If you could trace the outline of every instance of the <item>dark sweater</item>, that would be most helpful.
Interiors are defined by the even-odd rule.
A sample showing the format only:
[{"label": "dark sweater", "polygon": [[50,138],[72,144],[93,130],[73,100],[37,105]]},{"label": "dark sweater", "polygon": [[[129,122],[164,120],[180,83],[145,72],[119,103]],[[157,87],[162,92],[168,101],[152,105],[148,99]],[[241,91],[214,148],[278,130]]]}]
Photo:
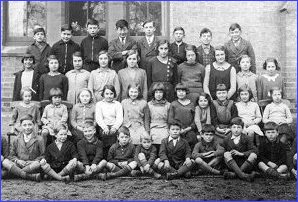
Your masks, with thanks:
[{"label": "dark sweater", "polygon": [[119,163],[117,162],[129,161],[133,161],[134,159],[135,150],[135,146],[131,143],[126,144],[128,145],[122,146],[118,143],[120,142],[115,142],[110,148],[108,154],[107,161],[113,163],[117,165]]},{"label": "dark sweater", "polygon": [[215,140],[214,139],[209,143],[205,142],[202,138],[201,142],[199,142],[196,144],[192,153],[192,158],[195,159],[199,157],[201,158],[203,157],[202,153],[208,152],[211,151],[215,151],[214,155],[215,157],[222,156],[223,156],[224,150],[224,148]]},{"label": "dark sweater", "polygon": [[59,150],[55,142],[51,143],[46,149],[45,154],[45,158],[47,162],[48,163],[49,163],[52,168],[58,168],[65,167],[68,163],[68,162],[74,158],[78,158],[78,156],[75,145],[71,142],[67,140],[62,144],[61,150]]},{"label": "dark sweater", "polygon": [[89,142],[84,138],[77,143],[78,152],[79,156],[79,160],[86,166],[86,165],[97,164],[103,159],[103,143],[99,140],[96,138],[94,142]]},{"label": "dark sweater", "polygon": [[99,63],[98,62],[97,54],[101,51],[104,50],[108,51],[108,41],[104,38],[98,35],[91,37],[91,35],[89,35],[81,41],[81,50],[84,62],[84,63],[93,62]]},{"label": "dark sweater", "polygon": [[139,152],[144,154],[149,165],[151,166],[153,165],[155,160],[156,160],[157,154],[157,150],[155,146],[153,145],[148,149],[143,148],[142,145],[138,145],[136,148],[134,160],[137,161],[139,168],[141,165],[141,163],[138,157]]},{"label": "dark sweater", "polygon": [[178,44],[177,46],[176,42],[173,42],[172,44],[171,42],[169,49],[170,55],[174,58],[177,65],[181,64],[182,63],[187,60],[186,57],[186,53],[185,48],[187,44],[183,42],[181,44],[178,48]]},{"label": "dark sweater", "polygon": [[48,100],[49,98],[49,92],[51,88],[59,88],[61,89],[63,93],[62,100],[66,100],[68,91],[68,80],[66,76],[62,74],[51,76],[48,74],[44,74],[40,77],[39,86],[39,96],[40,100]]}]

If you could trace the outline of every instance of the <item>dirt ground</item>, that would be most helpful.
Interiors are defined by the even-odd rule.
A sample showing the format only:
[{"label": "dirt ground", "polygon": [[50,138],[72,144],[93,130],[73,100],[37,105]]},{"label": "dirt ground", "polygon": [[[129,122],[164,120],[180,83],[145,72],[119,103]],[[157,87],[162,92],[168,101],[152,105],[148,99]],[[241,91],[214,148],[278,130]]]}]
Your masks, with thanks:
[{"label": "dirt ground", "polygon": [[219,176],[218,178],[205,176],[206,177],[197,177],[190,179],[176,179],[171,181],[163,180],[157,180],[150,178],[143,178],[139,179],[131,178],[126,178],[114,179],[106,181],[91,180],[80,182],[70,182],[68,185],[63,182],[51,181],[36,182],[26,181],[19,179],[10,179],[2,180],[2,191],[1,195],[2,200],[142,200],[140,199],[149,200],[210,200],[296,200],[296,181],[292,180],[288,181],[277,181],[269,179],[259,178],[251,183],[242,181],[237,179],[231,180],[225,180]]}]

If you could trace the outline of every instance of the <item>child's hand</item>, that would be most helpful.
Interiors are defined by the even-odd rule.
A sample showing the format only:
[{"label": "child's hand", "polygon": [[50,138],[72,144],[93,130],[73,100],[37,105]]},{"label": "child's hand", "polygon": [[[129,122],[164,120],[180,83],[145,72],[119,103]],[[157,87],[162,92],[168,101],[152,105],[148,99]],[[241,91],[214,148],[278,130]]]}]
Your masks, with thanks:
[{"label": "child's hand", "polygon": [[231,154],[237,156],[244,156],[244,154],[234,149],[230,151]]},{"label": "child's hand", "polygon": [[110,133],[111,135],[117,132],[117,129],[113,127],[112,127],[110,131]]},{"label": "child's hand", "polygon": [[22,167],[25,167],[26,166],[26,162],[23,160],[16,160],[16,164]]},{"label": "child's hand", "polygon": [[171,168],[170,167],[169,161],[165,161],[164,163],[164,167],[166,170]]},{"label": "child's hand", "polygon": [[278,166],[276,164],[270,161],[267,163],[269,167],[270,166],[272,168],[276,168]]},{"label": "child's hand", "polygon": [[144,167],[144,171],[147,172],[149,171],[150,167],[149,163],[148,165],[147,163]]},{"label": "child's hand", "polygon": [[203,157],[207,158],[214,157],[214,152],[216,151],[209,151],[211,152],[207,152],[207,154]]},{"label": "child's hand", "polygon": [[129,50],[124,50],[126,51],[122,51],[122,55],[126,55],[127,54]]},{"label": "child's hand", "polygon": [[106,135],[110,134],[109,133],[109,129],[108,128],[104,128],[103,130],[103,134]]},{"label": "child's hand", "polygon": [[45,159],[41,159],[40,162],[40,164],[46,164],[47,163]]},{"label": "child's hand", "polygon": [[87,165],[85,170],[85,174],[89,175],[92,174],[92,171],[89,165]]},{"label": "child's hand", "polygon": [[140,168],[140,169],[142,173],[144,173],[144,169],[141,165]]},{"label": "child's hand", "polygon": [[184,165],[187,165],[185,166],[190,167],[192,163],[193,162],[189,159],[191,158],[186,158],[185,163],[184,161]]},{"label": "child's hand", "polygon": [[90,168],[93,173],[95,171],[97,166],[95,165],[97,164],[92,164]]}]

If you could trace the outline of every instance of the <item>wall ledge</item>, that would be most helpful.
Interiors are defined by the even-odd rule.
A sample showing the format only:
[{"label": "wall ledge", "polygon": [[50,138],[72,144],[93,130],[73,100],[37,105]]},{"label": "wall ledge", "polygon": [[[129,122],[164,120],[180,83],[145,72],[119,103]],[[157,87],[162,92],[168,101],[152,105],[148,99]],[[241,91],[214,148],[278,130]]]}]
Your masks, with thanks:
[{"label": "wall ledge", "polygon": [[1,57],[22,57],[26,51],[27,47],[28,46],[2,46],[1,55]]}]

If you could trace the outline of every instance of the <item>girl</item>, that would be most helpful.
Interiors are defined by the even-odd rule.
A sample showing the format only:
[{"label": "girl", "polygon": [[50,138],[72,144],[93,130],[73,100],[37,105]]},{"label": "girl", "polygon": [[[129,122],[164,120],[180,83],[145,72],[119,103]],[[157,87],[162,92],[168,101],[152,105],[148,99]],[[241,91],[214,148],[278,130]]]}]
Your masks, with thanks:
[{"label": "girl", "polygon": [[265,108],[263,115],[263,123],[274,122],[279,125],[278,131],[280,136],[280,140],[284,143],[287,143],[287,140],[293,140],[293,136],[291,129],[289,125],[293,122],[293,120],[289,107],[283,102],[282,97],[282,91],[279,87],[274,87],[270,90],[270,95],[271,93],[272,97],[273,102],[267,105]]},{"label": "girl", "polygon": [[[203,92],[201,92],[198,97],[196,102],[194,102],[198,105],[195,108],[195,116],[194,120],[198,131],[201,135],[202,131],[202,129],[205,124],[211,124],[211,114],[210,110],[214,108],[214,107],[210,106],[213,104],[209,95]],[[200,139],[200,135],[199,138],[197,139]]]},{"label": "girl", "polygon": [[241,55],[248,55],[251,59],[251,71],[256,74],[256,69],[255,56],[253,48],[250,42],[246,40],[245,40],[241,37],[242,31],[240,25],[236,23],[235,23],[230,26],[229,31],[230,37],[231,35],[231,40],[226,43],[225,45],[227,56],[227,61],[236,69],[236,73],[240,71],[239,62]]},{"label": "girl", "polygon": [[181,27],[177,27],[175,28],[174,29],[173,34],[175,41],[171,44],[170,45],[169,50],[171,54],[171,56],[177,61],[175,61],[177,64],[178,65],[186,61],[186,53],[185,49],[187,45],[187,44],[183,42],[183,38],[185,37],[185,30]]},{"label": "girl", "polygon": [[138,67],[139,58],[138,54],[136,50],[129,50],[127,54],[126,61],[125,59],[126,64],[126,68],[122,69],[118,72],[118,74],[120,85],[120,90],[121,94],[120,96],[120,100],[123,100],[127,98],[127,88],[129,84],[134,83],[138,84],[142,87],[141,88],[143,96],[144,99],[147,100],[147,75],[145,70]]},{"label": "girl", "polygon": [[66,76],[58,72],[59,64],[57,57],[54,55],[50,55],[48,58],[48,64],[50,71],[49,73],[45,74],[43,74],[40,78],[39,85],[40,83],[39,90],[39,96],[40,100],[49,100],[50,96],[50,93],[49,93],[52,88],[60,88],[63,95],[61,100],[66,100],[66,98],[68,90],[68,80]]},{"label": "girl", "polygon": [[189,92],[188,88],[184,85],[180,83],[178,83],[175,88],[175,92],[177,96],[178,99],[172,102],[170,106],[168,119],[168,123],[179,122],[180,122],[182,126],[181,131],[180,133],[182,138],[186,139],[190,146],[192,150],[193,149],[198,140],[197,139],[195,131],[196,126],[194,121],[195,113],[195,107],[193,103],[188,99],[187,100],[187,95]]},{"label": "girl", "polygon": [[[42,137],[43,135],[45,145],[47,145],[47,137],[48,135],[55,136],[55,134],[54,130],[56,130],[58,126],[62,124],[66,124],[67,123],[68,115],[67,107],[63,104],[61,103],[61,99],[63,96],[61,89],[57,88],[52,88],[49,93],[49,99],[51,103],[45,107],[41,120],[42,123],[44,124],[42,128]],[[53,142],[51,138],[49,142]]]},{"label": "girl", "polygon": [[47,147],[45,153],[45,157],[40,161],[41,167],[46,174],[52,177],[57,180],[62,181],[69,181],[70,179],[69,175],[73,173],[77,165],[78,154],[75,146],[71,141],[67,140],[68,130],[67,125],[61,124],[57,129],[56,140]]},{"label": "girl", "polygon": [[163,84],[161,83],[156,83],[153,85],[152,92],[152,96],[153,98],[148,104],[150,112],[150,135],[152,136],[153,142],[158,151],[161,144],[162,139],[167,138],[169,134],[168,133],[167,121],[169,109],[170,107],[170,103],[165,100],[165,88]]},{"label": "girl", "polygon": [[131,137],[132,143],[135,144],[140,144],[140,138],[141,134],[145,131],[149,132],[150,128],[149,127],[149,108],[147,103],[143,98],[142,100],[141,87],[138,85],[134,84],[130,84],[128,87],[128,97],[130,97],[126,99],[121,102],[123,109],[124,113],[123,126],[125,126],[129,129]]},{"label": "girl", "polygon": [[70,121],[71,127],[72,125],[72,131],[74,143],[78,143],[80,140],[84,138],[83,132],[84,126],[86,122],[91,122],[95,125],[96,125],[95,120],[95,106],[93,102],[92,96],[92,92],[87,88],[82,88],[78,94],[78,99],[77,97],[78,102],[73,108],[71,112]]},{"label": "girl", "polygon": [[238,93],[240,100],[241,101],[235,104],[237,108],[238,112],[238,116],[241,118],[244,123],[243,133],[246,134],[251,137],[256,141],[257,146],[259,146],[259,136],[265,136],[258,125],[261,122],[262,118],[259,106],[256,102],[252,102],[251,100],[253,96],[253,94],[249,86],[244,84],[244,85],[240,86]]},{"label": "girl", "polygon": [[71,87],[68,92],[67,96],[67,100],[73,104],[76,104],[80,101],[76,98],[78,98],[78,93],[82,90],[80,89],[86,88],[88,87],[88,83],[90,75],[90,72],[86,70],[82,69],[83,65],[83,62],[81,52],[76,52],[72,55],[73,61],[74,70],[72,70],[68,71],[65,75],[68,79],[68,85],[71,86]]},{"label": "girl", "polygon": [[110,69],[110,59],[108,54],[107,51],[100,51],[98,57],[100,67],[97,69],[92,71],[89,78],[88,87],[91,91],[95,100],[95,102],[97,102],[103,99],[102,94],[103,89],[105,85],[109,84],[114,86],[118,96],[120,91],[120,86],[118,76],[115,70]]},{"label": "girl", "polygon": [[238,91],[241,86],[246,85],[251,89],[253,97],[253,101],[257,101],[257,79],[257,75],[251,72],[250,67],[251,69],[251,58],[247,55],[242,55],[239,62],[241,70],[241,71],[237,73],[237,81]]},{"label": "girl", "polygon": [[161,40],[157,42],[157,50],[158,56],[155,57],[151,59],[148,65],[147,73],[148,87],[149,85],[151,90],[155,82],[161,82],[165,85],[166,93],[166,99],[171,103],[174,99],[174,86],[176,85],[177,81],[177,66],[173,61],[173,59],[168,56],[169,50],[169,42],[166,40]]},{"label": "girl", "polygon": [[104,154],[104,158],[106,158],[110,147],[112,144],[116,143],[117,137],[117,132],[123,122],[123,109],[121,104],[117,101],[115,99],[117,96],[114,86],[110,85],[105,85],[102,92],[102,96],[104,99],[96,104],[96,111],[95,115],[96,119],[96,122],[99,126],[101,130],[100,131],[104,147],[103,150]]},{"label": "girl", "polygon": [[38,71],[34,71],[35,57],[31,54],[25,54],[21,60],[23,64],[23,69],[20,71],[14,74],[15,76],[14,86],[13,93],[13,101],[18,101],[22,100],[22,96],[20,93],[22,88],[26,87],[30,87],[32,90],[32,100],[37,101],[39,100],[38,89],[39,81],[39,77],[40,75],[36,72]]},{"label": "girl", "polygon": [[271,100],[270,89],[273,87],[278,87],[283,90],[284,88],[284,82],[281,73],[279,72],[280,68],[280,67],[276,59],[274,58],[267,58],[264,63],[263,65],[263,69],[267,71],[266,72],[260,76],[259,75],[257,86],[258,100]]},{"label": "girl", "polygon": [[236,91],[236,71],[234,67],[232,65],[225,61],[225,48],[223,46],[219,46],[215,47],[215,57],[216,61],[206,66],[205,72],[204,85],[204,92],[210,95],[213,101],[214,100],[216,99],[216,88],[218,84],[225,84],[228,90],[228,99],[232,99],[233,100],[237,97],[234,95]]},{"label": "girl", "polygon": [[197,54],[196,47],[192,45],[187,45],[185,49],[187,61],[183,63],[178,66],[178,82],[184,84],[189,90],[189,91],[188,97],[194,104],[198,97],[198,94],[203,91],[203,83],[205,71],[205,67],[202,65],[196,62]]},{"label": "girl", "polygon": [[34,122],[36,123],[35,131],[37,134],[38,130],[38,126],[42,125],[41,124],[40,117],[40,113],[39,109],[37,105],[31,102],[32,96],[32,89],[29,87],[23,87],[21,91],[22,102],[18,103],[14,108],[12,112],[12,117],[11,121],[9,125],[11,126],[11,133],[17,133],[21,132],[22,128],[21,129],[20,121],[21,117],[22,117],[29,114],[33,117]]}]

